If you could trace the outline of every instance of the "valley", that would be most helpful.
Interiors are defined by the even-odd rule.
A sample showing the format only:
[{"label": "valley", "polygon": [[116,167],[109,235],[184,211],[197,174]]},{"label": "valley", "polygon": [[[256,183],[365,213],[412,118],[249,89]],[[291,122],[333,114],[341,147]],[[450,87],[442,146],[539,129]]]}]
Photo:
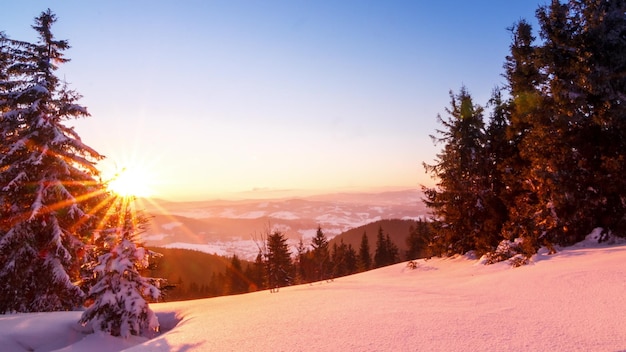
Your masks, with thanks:
[{"label": "valley", "polygon": [[416,220],[427,216],[427,210],[421,200],[422,192],[418,190],[399,191],[375,193],[342,193],[296,198],[259,200],[176,202],[138,199],[138,207],[143,208],[150,216],[150,225],[142,238],[147,246],[192,249],[218,255],[229,256],[235,254],[244,259],[254,260],[258,252],[258,245],[269,232],[277,230],[283,232],[294,247],[301,238],[307,245],[320,225],[329,240],[342,233],[376,221],[388,219]]}]

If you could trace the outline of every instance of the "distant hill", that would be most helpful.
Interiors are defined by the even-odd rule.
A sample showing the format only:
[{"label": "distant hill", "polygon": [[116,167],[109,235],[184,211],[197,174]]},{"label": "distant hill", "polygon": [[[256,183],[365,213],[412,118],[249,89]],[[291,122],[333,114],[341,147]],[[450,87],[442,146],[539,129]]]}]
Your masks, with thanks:
[{"label": "distant hill", "polygon": [[379,229],[382,228],[385,235],[389,234],[390,238],[393,243],[397,245],[400,251],[400,258],[404,259],[405,254],[408,249],[406,242],[411,226],[415,226],[416,221],[414,220],[389,219],[391,220],[379,220],[344,232],[329,241],[331,248],[334,243],[338,244],[342,239],[345,244],[351,244],[356,251],[359,249],[363,233],[366,233],[369,243],[372,256],[376,248],[376,241]]},{"label": "distant hill", "polygon": [[[161,257],[154,258],[152,268],[149,273],[149,277],[161,278],[166,279],[169,285],[174,286],[166,289],[165,301],[188,299],[213,296],[209,289],[211,286],[211,279],[220,274],[224,273],[226,268],[230,263],[230,259],[226,257],[205,253],[200,251],[174,248],[148,247],[148,249],[162,255]],[[242,264],[244,267],[249,264],[242,260]]]}]

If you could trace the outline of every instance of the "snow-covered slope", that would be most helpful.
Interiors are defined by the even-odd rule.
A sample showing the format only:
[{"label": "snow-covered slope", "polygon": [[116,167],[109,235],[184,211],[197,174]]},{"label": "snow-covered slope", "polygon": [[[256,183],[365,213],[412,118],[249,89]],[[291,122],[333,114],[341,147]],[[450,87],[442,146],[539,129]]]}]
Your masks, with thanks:
[{"label": "snow-covered slope", "polygon": [[151,305],[167,331],[151,340],[137,338],[125,340],[104,336],[82,335],[75,324],[81,313],[75,312],[8,315],[0,317],[0,344],[2,351],[114,351],[128,348],[132,351],[451,351],[491,350],[562,351],[607,351],[626,350],[626,245],[589,246],[584,243],[550,256],[540,252],[530,265],[514,269],[504,263],[488,266],[478,265],[478,260],[461,257],[420,261],[417,269],[411,270],[404,263],[327,282],[283,288],[277,293],[262,292],[201,300]]}]

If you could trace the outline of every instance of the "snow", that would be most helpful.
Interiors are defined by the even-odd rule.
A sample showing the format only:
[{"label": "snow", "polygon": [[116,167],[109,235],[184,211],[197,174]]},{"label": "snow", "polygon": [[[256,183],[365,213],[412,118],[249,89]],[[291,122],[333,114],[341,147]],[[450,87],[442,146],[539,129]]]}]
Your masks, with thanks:
[{"label": "snow", "polygon": [[169,234],[159,233],[157,234],[153,234],[149,235],[141,234],[141,239],[144,241],[160,241],[170,236]]},{"label": "snow", "polygon": [[162,228],[167,230],[171,230],[175,228],[183,226],[184,225],[180,222],[169,222],[171,223],[162,224],[161,226]]},{"label": "snow", "polygon": [[287,220],[297,220],[301,218],[298,215],[293,212],[287,211],[279,211],[269,214],[270,219],[271,218]]},{"label": "snow", "polygon": [[626,331],[623,324],[626,313],[626,269],[623,265],[626,254],[626,244],[596,244],[592,235],[579,245],[562,249],[557,254],[547,255],[545,250],[533,257],[529,265],[513,268],[505,262],[486,266],[466,256],[418,261],[416,270],[403,263],[326,282],[281,288],[277,294],[263,291],[248,294],[191,301],[151,304],[162,326],[162,334],[152,339],[133,337],[126,340],[99,334],[86,334],[77,323],[82,312],[65,312],[9,315],[0,316],[0,345],[3,351],[190,351],[421,351],[519,350],[538,351],[613,351],[626,349]]}]

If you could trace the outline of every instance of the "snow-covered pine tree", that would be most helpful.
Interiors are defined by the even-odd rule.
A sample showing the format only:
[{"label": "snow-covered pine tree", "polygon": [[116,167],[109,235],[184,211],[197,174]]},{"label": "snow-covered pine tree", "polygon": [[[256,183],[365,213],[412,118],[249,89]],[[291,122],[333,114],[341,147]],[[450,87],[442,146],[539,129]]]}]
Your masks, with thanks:
[{"label": "snow-covered pine tree", "polygon": [[3,39],[0,46],[5,66],[0,70],[5,77],[0,86],[0,132],[2,140],[2,153],[0,157],[0,267],[0,312],[20,312],[66,310],[79,306],[83,300],[83,293],[76,284],[84,241],[91,233],[94,218],[89,215],[91,198],[102,194],[104,188],[95,178],[99,175],[94,163],[103,157],[82,142],[74,130],[64,125],[66,119],[90,116],[86,109],[75,102],[81,97],[61,83],[54,73],[58,64],[69,61],[62,52],[69,48],[68,41],[55,39],[50,29],[57,17],[48,9],[35,19],[34,27],[39,36],[37,44]]},{"label": "snow-covered pine tree", "polygon": [[155,286],[156,282],[141,275],[140,271],[148,267],[151,254],[148,250],[138,245],[137,237],[146,222],[145,216],[134,208],[127,197],[117,197],[113,204],[109,206],[107,222],[117,222],[117,226],[101,226],[105,229],[101,234],[102,249],[110,251],[102,253],[93,267],[94,283],[89,292],[88,298],[94,303],[87,308],[80,319],[80,324],[89,325],[95,330],[126,338],[132,335],[147,336],[157,331],[159,327],[158,319],[145,299],[156,300],[160,297],[160,290]]}]

